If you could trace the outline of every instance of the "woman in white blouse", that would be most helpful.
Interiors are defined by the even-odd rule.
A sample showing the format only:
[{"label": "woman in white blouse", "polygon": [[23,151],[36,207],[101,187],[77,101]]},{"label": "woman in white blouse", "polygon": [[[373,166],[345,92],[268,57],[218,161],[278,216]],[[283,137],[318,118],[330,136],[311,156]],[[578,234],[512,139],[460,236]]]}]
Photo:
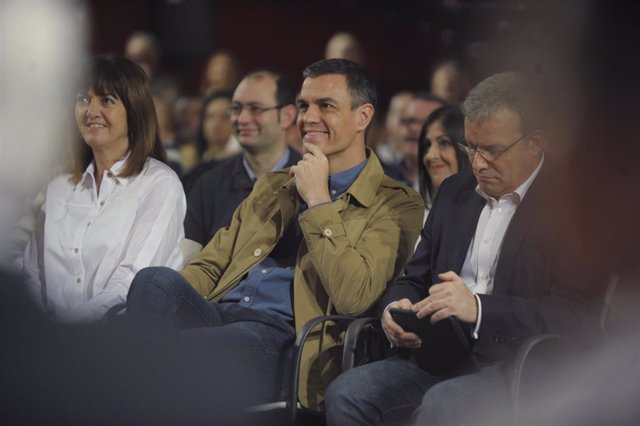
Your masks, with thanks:
[{"label": "woman in white blouse", "polygon": [[125,301],[130,284],[137,271],[150,265],[167,266],[178,270],[184,265],[179,245],[184,236],[183,223],[186,206],[184,192],[177,176],[165,162],[165,154],[157,134],[157,120],[147,78],[143,70],[137,65],[123,57],[105,55],[92,58],[82,70],[75,106],[75,118],[80,135],[74,155],[73,173],[56,177],[48,186],[39,225],[25,252],[25,267],[32,289],[47,311],[58,321],[84,322],[99,320],[110,307]]}]

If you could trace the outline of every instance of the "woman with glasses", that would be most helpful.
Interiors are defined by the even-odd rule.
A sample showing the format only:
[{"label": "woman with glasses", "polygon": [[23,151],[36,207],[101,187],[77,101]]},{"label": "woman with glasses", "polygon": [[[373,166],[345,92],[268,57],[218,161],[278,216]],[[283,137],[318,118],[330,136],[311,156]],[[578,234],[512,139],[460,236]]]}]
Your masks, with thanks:
[{"label": "woman with glasses", "polygon": [[147,78],[142,68],[125,58],[103,54],[92,59],[81,70],[75,105],[75,117],[79,135],[74,151],[74,165],[71,173],[57,177],[47,187],[46,200],[41,213],[38,227],[26,249],[24,266],[32,290],[47,312],[56,320],[67,322],[88,322],[100,319],[110,307],[125,301],[131,281],[138,270],[151,265],[166,266],[176,269],[184,266],[179,244],[184,236],[183,223],[186,207],[184,192],[177,176],[166,163],[164,150],[158,137],[157,120]]},{"label": "woman with glasses", "polygon": [[437,109],[430,114],[422,128],[419,138],[419,190],[424,200],[428,212],[436,193],[445,178],[471,167],[467,154],[462,151],[459,145],[467,145],[464,136],[464,116],[458,107],[448,106]]}]

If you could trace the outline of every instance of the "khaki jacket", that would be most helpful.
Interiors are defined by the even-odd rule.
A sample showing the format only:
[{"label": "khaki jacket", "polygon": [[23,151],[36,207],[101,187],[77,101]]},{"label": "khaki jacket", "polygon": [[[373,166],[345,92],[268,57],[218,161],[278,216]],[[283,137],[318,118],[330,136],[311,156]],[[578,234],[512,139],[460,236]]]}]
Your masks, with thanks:
[{"label": "khaki jacket", "polygon": [[[220,230],[195,259],[191,261],[181,273],[207,300],[218,301],[241,281],[250,269],[267,257],[293,220],[298,219],[303,235],[298,252],[293,285],[293,308],[297,332],[312,318],[325,314],[361,315],[374,306],[390,281],[399,276],[414,247],[415,241],[422,227],[424,204],[417,192],[385,175],[376,155],[368,150],[368,162],[349,189],[334,202],[316,206],[298,215],[301,202],[294,181],[285,170],[269,173],[258,180],[252,192],[235,211],[230,225]],[[302,405],[315,407],[320,404],[324,388],[336,374],[337,361],[333,355],[341,337],[332,326],[326,326],[312,335],[304,348],[299,397]]]}]

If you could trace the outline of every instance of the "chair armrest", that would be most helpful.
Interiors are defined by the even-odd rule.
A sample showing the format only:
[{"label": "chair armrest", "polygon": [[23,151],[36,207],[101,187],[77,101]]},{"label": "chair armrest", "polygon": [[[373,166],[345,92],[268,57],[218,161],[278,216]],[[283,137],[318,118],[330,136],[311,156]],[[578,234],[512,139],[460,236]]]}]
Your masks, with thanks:
[{"label": "chair armrest", "polygon": [[329,321],[344,323],[350,323],[354,321],[354,317],[339,315],[327,315],[314,318],[309,321],[305,324],[297,335],[293,349],[293,370],[290,376],[289,392],[287,404],[287,409],[289,413],[288,417],[293,425],[295,421],[297,413],[297,407],[299,384],[299,380],[302,357],[302,349],[310,333],[319,325]]},{"label": "chair armrest", "polygon": [[533,336],[528,339],[519,347],[517,351],[511,367],[511,384],[510,389],[514,407],[515,415],[518,419],[519,405],[520,389],[522,377],[526,364],[529,359],[531,354],[534,349],[538,349],[543,345],[555,344],[559,347],[561,345],[565,345],[573,340],[571,337],[565,335],[551,334],[541,334]]},{"label": "chair armrest", "polygon": [[355,357],[359,339],[362,334],[365,327],[372,326],[379,323],[380,319],[376,317],[366,317],[353,320],[347,329],[345,337],[345,341],[343,350],[342,367],[343,372],[353,368],[355,363]]}]

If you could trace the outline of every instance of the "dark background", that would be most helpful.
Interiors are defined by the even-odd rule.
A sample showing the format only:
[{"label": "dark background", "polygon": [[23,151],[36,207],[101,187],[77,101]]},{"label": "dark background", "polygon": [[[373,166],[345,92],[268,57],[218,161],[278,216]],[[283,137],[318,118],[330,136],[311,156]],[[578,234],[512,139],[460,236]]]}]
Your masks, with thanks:
[{"label": "dark background", "polygon": [[[129,34],[136,30],[145,30],[157,35],[164,50],[162,69],[183,82],[187,92],[196,92],[206,58],[217,49],[223,48],[236,52],[245,72],[258,67],[273,66],[281,69],[297,84],[301,84],[301,73],[304,67],[323,57],[326,42],[334,32],[349,31],[363,44],[366,57],[365,63],[377,81],[383,103],[398,89],[427,89],[432,66],[440,59],[454,56],[467,61],[479,79],[495,71],[496,65],[488,68],[482,58],[497,36],[506,39],[526,39],[531,37],[522,24],[527,20],[535,3],[530,1],[412,0],[402,1],[330,0],[172,0],[93,0],[88,2],[91,25],[90,53],[121,52]],[[511,37],[517,31],[525,36]]]}]

